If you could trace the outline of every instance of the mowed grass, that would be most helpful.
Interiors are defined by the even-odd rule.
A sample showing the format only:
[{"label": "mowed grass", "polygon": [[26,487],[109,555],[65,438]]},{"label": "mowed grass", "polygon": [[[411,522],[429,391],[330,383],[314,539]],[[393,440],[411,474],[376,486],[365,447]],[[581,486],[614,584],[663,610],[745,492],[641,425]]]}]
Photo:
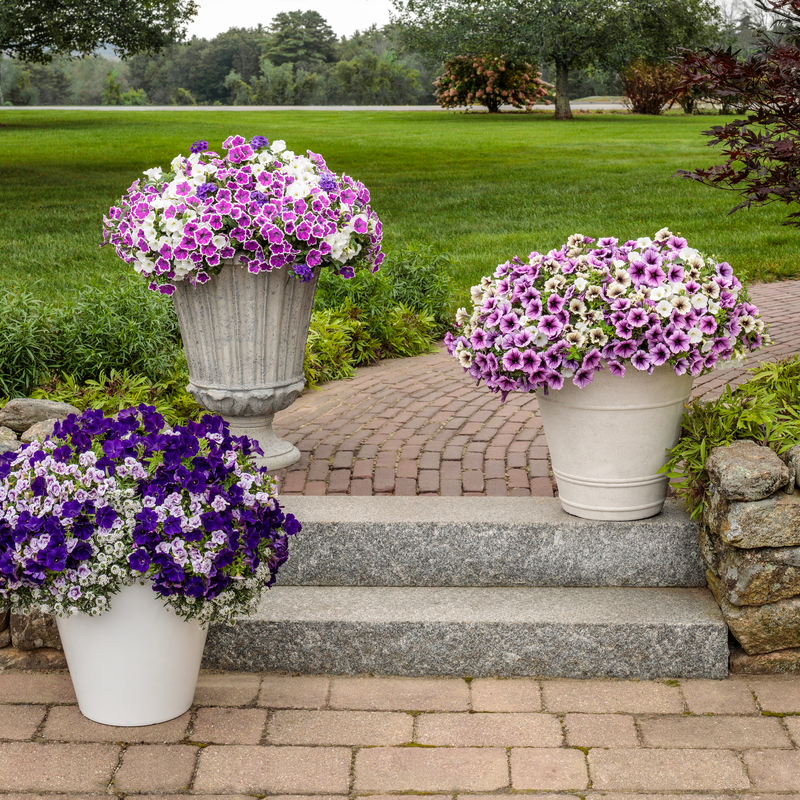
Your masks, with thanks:
[{"label": "mowed grass", "polygon": [[586,114],[564,123],[544,114],[487,115],[432,112],[278,111],[258,112],[227,109],[196,111],[25,111],[0,111],[0,290],[25,287],[46,300],[69,296],[85,284],[121,274],[125,268],[110,248],[99,249],[102,216],[146,167],[167,166],[176,153],[188,154],[191,142],[204,138],[217,148],[230,133],[283,138],[293,150],[322,152],[331,169],[360,178],[371,191],[373,205],[384,222],[386,248],[390,251],[413,242],[433,243],[454,257],[454,275],[462,295],[502,260],[559,246],[571,233],[626,238],[652,234],[664,225],[686,236],[692,246],[728,260],[747,281],[800,277],[798,232],[779,223],[788,209],[774,205],[726,215],[737,196],[673,177],[676,170],[715,163],[715,154],[700,132],[721,120],[716,117],[643,117],[619,114]]}]

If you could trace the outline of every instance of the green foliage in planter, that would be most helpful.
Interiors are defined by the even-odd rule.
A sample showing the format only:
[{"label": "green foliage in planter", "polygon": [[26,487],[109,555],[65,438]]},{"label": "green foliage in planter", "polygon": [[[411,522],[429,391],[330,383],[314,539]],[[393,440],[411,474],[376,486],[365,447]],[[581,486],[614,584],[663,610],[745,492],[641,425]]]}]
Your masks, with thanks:
[{"label": "green foliage in planter", "polygon": [[729,385],[717,400],[704,403],[697,399],[687,405],[683,421],[682,437],[677,446],[670,451],[670,459],[662,470],[668,474],[679,497],[683,498],[693,519],[700,518],[706,501],[709,481],[704,464],[714,447],[725,446],[736,440],[747,439],[769,447],[781,454],[800,441],[800,359],[796,354],[793,358],[775,362],[765,362],[751,370],[752,378],[732,391]]},{"label": "green foliage in planter", "polygon": [[97,378],[79,382],[73,376],[66,374],[48,384],[33,391],[30,396],[70,403],[83,411],[88,408],[99,408],[108,416],[126,408],[143,403],[155,406],[156,410],[163,415],[170,425],[183,424],[189,419],[197,419],[206,413],[186,391],[188,371],[182,351],[176,360],[158,380],[152,381],[145,376],[125,370],[119,371],[112,369],[108,374],[102,373]]}]

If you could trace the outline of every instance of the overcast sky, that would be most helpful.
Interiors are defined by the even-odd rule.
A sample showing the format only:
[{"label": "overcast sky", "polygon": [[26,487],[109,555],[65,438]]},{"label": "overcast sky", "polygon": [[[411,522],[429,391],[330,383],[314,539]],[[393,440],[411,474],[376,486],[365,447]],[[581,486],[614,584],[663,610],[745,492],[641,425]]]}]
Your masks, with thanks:
[{"label": "overcast sky", "polygon": [[232,27],[254,27],[260,23],[266,27],[278,12],[316,10],[324,17],[338,36],[349,36],[357,30],[363,30],[374,24],[381,26],[389,22],[390,0],[197,0],[199,12],[188,27],[188,34],[210,39]]},{"label": "overcast sky", "polygon": [[[188,37],[195,36],[209,39],[233,27],[254,27],[260,24],[267,26],[278,12],[300,10],[316,10],[324,17],[338,36],[351,35],[357,30],[363,30],[374,24],[381,26],[389,22],[389,13],[392,6],[391,0],[196,0],[200,10],[188,28]],[[727,7],[751,4],[746,0],[716,0],[718,4]]]}]

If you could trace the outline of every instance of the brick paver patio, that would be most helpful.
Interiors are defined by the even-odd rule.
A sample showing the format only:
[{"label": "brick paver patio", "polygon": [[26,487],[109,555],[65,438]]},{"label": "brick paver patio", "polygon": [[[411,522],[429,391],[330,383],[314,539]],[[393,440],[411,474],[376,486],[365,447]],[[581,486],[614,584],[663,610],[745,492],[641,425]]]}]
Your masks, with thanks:
[{"label": "brick paver patio", "polygon": [[755,798],[795,800],[800,797],[800,676],[736,676],[723,681],[650,681],[340,677],[234,673],[202,673],[192,709],[176,720],[142,728],[113,728],[91,722],[80,716],[67,672],[0,672],[0,796],[1,800],[155,795],[207,797],[282,796],[348,797],[425,792],[439,799],[532,792],[551,800],[598,798]]},{"label": "brick paver patio", "polygon": [[[289,409],[276,415],[274,427],[278,435],[293,442],[302,452],[301,462],[280,473],[284,494],[511,495],[553,496],[554,488],[535,395],[511,394],[504,404],[482,384],[478,388],[441,346],[431,355],[385,361],[373,367],[360,368],[352,380],[326,383],[319,391],[305,393]],[[750,295],[768,321],[774,344],[755,355],[749,363],[792,355],[800,349],[800,280],[751,286]],[[746,368],[714,372],[695,381],[694,396],[711,398],[720,393],[727,382],[736,385],[746,379]]]}]

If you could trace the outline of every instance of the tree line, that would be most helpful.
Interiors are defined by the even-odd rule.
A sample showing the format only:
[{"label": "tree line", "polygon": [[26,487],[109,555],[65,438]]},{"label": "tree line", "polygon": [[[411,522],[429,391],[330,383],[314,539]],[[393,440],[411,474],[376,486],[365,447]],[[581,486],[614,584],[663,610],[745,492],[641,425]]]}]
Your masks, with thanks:
[{"label": "tree line", "polygon": [[[634,59],[663,63],[679,47],[725,44],[745,50],[752,44],[759,21],[752,7],[740,0],[726,18],[711,0],[499,0],[477,3],[472,0],[395,0],[394,23],[337,38],[327,21],[316,11],[279,12],[267,26],[233,28],[210,39],[194,37],[181,43],[159,40],[145,48],[141,32],[134,42],[119,41],[93,55],[75,58],[74,54],[89,51],[93,40],[50,45],[50,51],[29,42],[16,45],[0,36],[0,48],[16,57],[0,57],[0,105],[416,105],[436,103],[434,81],[445,71],[444,64],[456,55],[502,55],[538,64],[544,80],[555,84],[557,110],[569,114],[568,100],[595,95],[621,96],[625,91],[620,75]],[[125,61],[115,57],[120,52],[129,56]]]},{"label": "tree line", "polygon": [[141,52],[121,62],[108,52],[78,59],[58,55],[47,63],[32,63],[6,57],[0,61],[0,102],[17,105],[51,104],[170,105],[180,104],[233,105],[413,105],[434,103],[433,81],[441,71],[441,62],[402,46],[396,26],[373,27],[338,39],[326,20],[316,11],[295,11],[278,13],[267,27],[233,28],[210,39],[194,37],[185,42],[166,45],[156,53]]}]

